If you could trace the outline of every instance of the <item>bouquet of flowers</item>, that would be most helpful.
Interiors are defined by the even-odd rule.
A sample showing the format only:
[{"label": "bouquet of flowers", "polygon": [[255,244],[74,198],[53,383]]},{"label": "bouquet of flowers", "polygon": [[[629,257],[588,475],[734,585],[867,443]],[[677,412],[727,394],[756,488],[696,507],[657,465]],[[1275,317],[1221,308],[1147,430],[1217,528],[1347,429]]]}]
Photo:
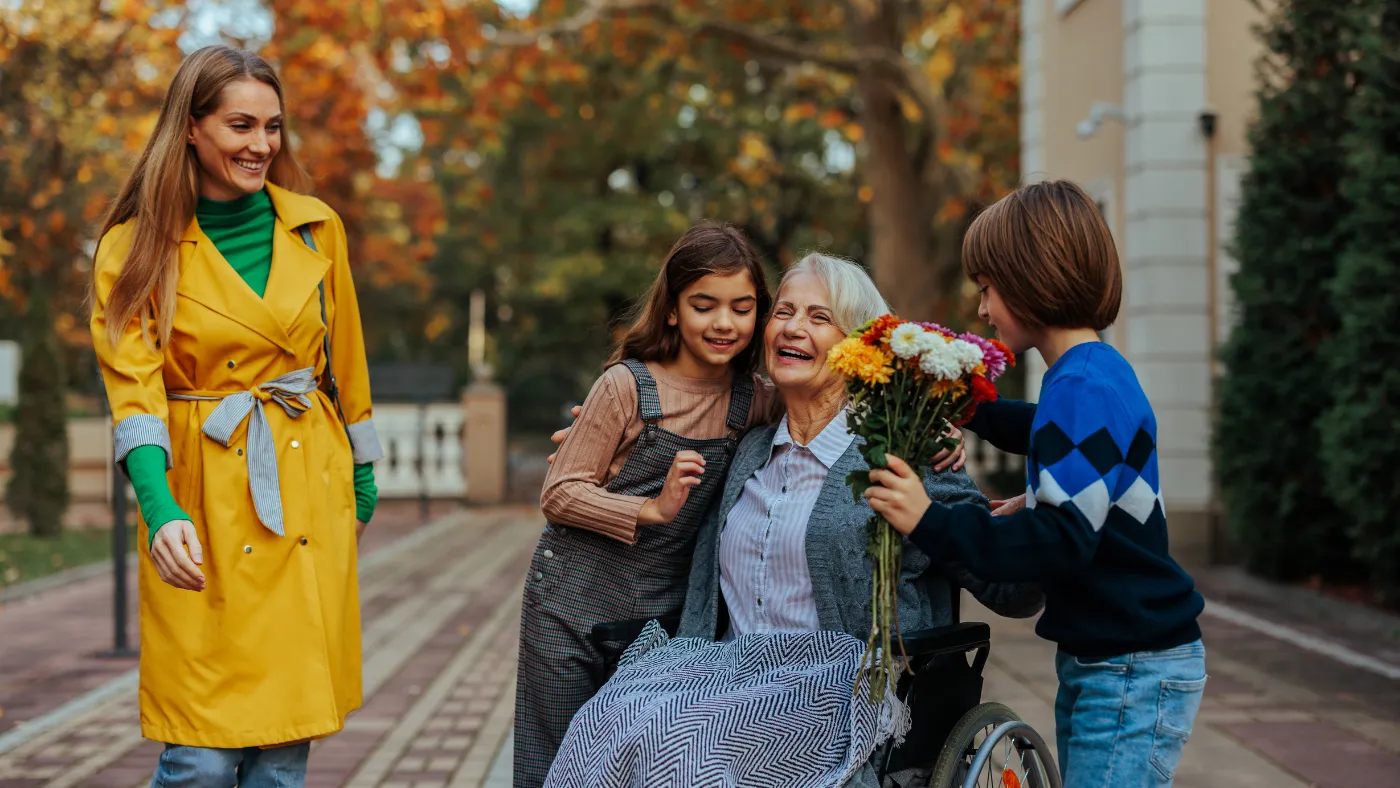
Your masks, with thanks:
[{"label": "bouquet of flowers", "polygon": [[[886,468],[886,453],[905,459],[919,472],[936,448],[956,448],[958,442],[949,435],[952,425],[962,425],[971,419],[977,404],[998,397],[993,382],[1014,363],[1014,355],[1003,343],[968,333],[958,334],[938,324],[904,321],[886,314],[855,330],[829,352],[828,366],[846,377],[850,396],[849,430],[865,440],[862,453],[871,468]],[[868,552],[874,563],[871,631],[863,661],[869,680],[872,704],[894,683],[892,640],[899,639],[897,594],[902,557],[902,537],[878,514],[870,518]],[[855,471],[846,478],[858,503],[870,484],[869,471]]]}]

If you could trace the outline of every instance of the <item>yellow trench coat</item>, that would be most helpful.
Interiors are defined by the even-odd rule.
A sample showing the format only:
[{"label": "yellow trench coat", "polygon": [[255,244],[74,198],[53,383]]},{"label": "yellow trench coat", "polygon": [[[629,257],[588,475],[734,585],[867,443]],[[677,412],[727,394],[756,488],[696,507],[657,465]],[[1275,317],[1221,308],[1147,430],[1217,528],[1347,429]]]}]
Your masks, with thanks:
[{"label": "yellow trench coat", "polygon": [[[179,245],[178,305],[169,346],[155,350],[144,342],[134,319],[115,348],[108,344],[103,310],[130,246],[131,223],[118,226],[101,239],[95,261],[96,301],[91,328],[114,416],[117,459],[141,444],[167,447],[171,492],[193,522],[203,548],[204,592],[181,591],[162,582],[141,539],[140,582],[140,713],[143,737],[161,742],[223,748],[273,745],[324,736],[342,729],[347,714],[361,705],[361,645],[352,464],[383,457],[374,433],[363,337],[341,220],[323,201],[268,186],[276,213],[271,270],[264,299],[256,296],[192,220]],[[168,400],[170,392],[217,397],[248,391],[261,384],[307,366],[314,368],[322,384],[309,396],[313,407],[296,419],[260,394],[274,443],[286,533],[279,537],[260,522],[250,493],[246,420],[235,430],[228,448],[200,431],[219,402]],[[335,372],[349,433],[329,399],[318,283],[324,282]],[[309,224],[319,252],[309,249],[295,230]]]}]

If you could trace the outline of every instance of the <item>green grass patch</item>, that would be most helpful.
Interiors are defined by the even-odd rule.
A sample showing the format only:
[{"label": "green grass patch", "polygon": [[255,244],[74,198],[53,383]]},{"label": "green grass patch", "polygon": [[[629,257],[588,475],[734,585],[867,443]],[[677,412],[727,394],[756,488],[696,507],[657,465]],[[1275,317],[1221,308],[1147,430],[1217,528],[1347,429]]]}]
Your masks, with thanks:
[{"label": "green grass patch", "polygon": [[[103,528],[68,529],[55,539],[39,539],[24,533],[0,534],[0,588],[36,579],[68,569],[111,559],[111,530]],[[134,527],[128,527],[128,545],[131,550],[135,549],[136,532]]]}]

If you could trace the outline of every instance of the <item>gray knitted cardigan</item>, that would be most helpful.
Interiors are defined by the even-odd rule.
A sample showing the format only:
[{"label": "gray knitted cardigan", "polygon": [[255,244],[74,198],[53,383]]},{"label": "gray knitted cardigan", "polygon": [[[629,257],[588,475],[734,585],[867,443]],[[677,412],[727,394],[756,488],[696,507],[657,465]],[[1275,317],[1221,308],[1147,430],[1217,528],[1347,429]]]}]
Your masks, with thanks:
[{"label": "gray knitted cardigan", "polygon": [[[859,453],[859,436],[830,471],[808,521],[805,546],[820,628],[848,633],[863,641],[869,636],[872,565],[866,554],[867,520],[873,512],[864,501],[856,503],[845,480],[850,471],[869,468]],[[729,623],[720,621],[719,536],[748,479],[769,460],[776,424],[751,430],[740,444],[731,463],[719,502],[712,506],[699,532],[678,636],[720,639]],[[930,560],[905,538],[903,556],[903,581],[898,595],[900,625],[905,632],[953,623],[952,582],[966,589],[996,613],[1011,617],[1033,617],[1045,602],[1040,588],[1032,584],[996,584],[979,581],[958,566],[931,566]],[[986,499],[965,472],[927,473],[924,483],[932,500],[947,504],[974,503],[985,505]]]}]

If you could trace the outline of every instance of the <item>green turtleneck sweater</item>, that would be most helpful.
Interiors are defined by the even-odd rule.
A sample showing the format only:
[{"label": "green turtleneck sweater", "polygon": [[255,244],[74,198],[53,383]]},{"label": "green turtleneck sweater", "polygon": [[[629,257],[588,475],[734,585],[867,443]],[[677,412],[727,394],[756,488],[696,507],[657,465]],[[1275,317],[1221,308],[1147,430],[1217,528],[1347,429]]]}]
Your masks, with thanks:
[{"label": "green turtleneck sweater", "polygon": [[[276,216],[269,194],[264,190],[226,202],[199,197],[196,213],[199,225],[228,263],[261,299],[265,293],[271,269],[273,237]],[[162,526],[172,521],[190,519],[173,498],[167,483],[164,451],[158,446],[142,446],[130,452],[126,459],[126,466],[144,519],[148,526],[148,539],[152,539]],[[354,484],[357,520],[368,524],[378,502],[372,464],[354,465]]]}]

